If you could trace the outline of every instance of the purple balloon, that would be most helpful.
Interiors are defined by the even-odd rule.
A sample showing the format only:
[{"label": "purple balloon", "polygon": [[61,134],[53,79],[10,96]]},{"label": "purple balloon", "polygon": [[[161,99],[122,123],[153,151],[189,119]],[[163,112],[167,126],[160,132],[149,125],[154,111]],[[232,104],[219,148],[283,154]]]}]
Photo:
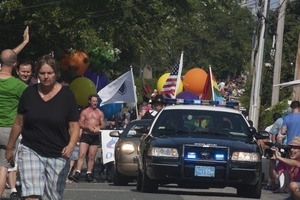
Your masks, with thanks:
[{"label": "purple balloon", "polygon": [[193,92],[187,91],[184,91],[180,92],[180,93],[176,95],[176,98],[180,99],[191,100],[199,100],[199,97],[195,94]]},{"label": "purple balloon", "polygon": [[99,91],[106,86],[109,82],[108,78],[104,72],[100,77],[92,68],[88,68],[84,74],[84,77],[88,78],[92,81],[93,81],[96,87],[97,92]]}]

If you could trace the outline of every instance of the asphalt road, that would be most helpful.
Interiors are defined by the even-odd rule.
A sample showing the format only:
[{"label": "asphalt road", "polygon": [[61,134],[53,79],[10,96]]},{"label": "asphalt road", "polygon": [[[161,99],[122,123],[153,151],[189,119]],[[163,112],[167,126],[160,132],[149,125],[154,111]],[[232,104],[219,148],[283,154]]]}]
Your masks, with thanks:
[{"label": "asphalt road", "polygon": [[[136,191],[136,182],[131,183],[127,186],[114,186],[111,182],[107,182],[104,176],[100,174],[100,168],[98,163],[96,162],[94,174],[95,174],[94,182],[90,183],[85,182],[84,170],[79,183],[68,183],[64,195],[64,200],[153,200],[157,199],[170,200],[220,200],[218,199],[227,200],[250,200],[246,198],[238,198],[236,195],[236,189],[228,187],[223,189],[180,189],[173,186],[175,185],[171,185],[167,187],[159,187],[159,191],[156,193],[143,193]],[[284,200],[288,198],[290,194],[275,194],[270,191],[262,190],[262,200]],[[5,190],[2,200],[9,200],[9,190]]]},{"label": "asphalt road", "polygon": [[[201,199],[206,200],[220,200],[218,199],[227,200],[245,200],[248,198],[238,198],[236,195],[236,189],[228,187],[223,189],[180,189],[175,187],[171,185],[166,187],[159,187],[159,191],[156,193],[143,193],[136,191],[136,183],[131,183],[127,186],[115,186],[110,182],[105,182],[104,178],[96,177],[95,181],[91,183],[85,182],[83,175],[81,181],[78,183],[68,183],[64,195],[64,200],[151,200],[155,199],[160,200],[160,199],[167,200],[197,200]],[[262,200],[284,200],[288,198],[290,194],[275,194],[270,191],[262,190]],[[5,190],[4,198],[1,200],[9,200],[9,190]]]},{"label": "asphalt road", "polygon": [[[216,189],[203,190],[195,189],[179,189],[171,186],[169,187],[160,187],[158,193],[150,194],[152,193],[143,193],[136,191],[135,187],[135,183],[133,183],[128,186],[115,186],[110,183],[89,183],[82,182],[78,183],[72,183],[68,185],[65,191],[64,200],[84,200],[86,199],[91,200],[95,199],[100,200],[151,200],[155,199],[172,200],[197,200],[201,199],[210,200],[216,200],[220,199],[229,200],[242,200],[248,198],[238,198],[236,195],[236,189],[232,188]],[[283,200],[288,198],[290,196],[287,194],[275,194],[269,191],[263,190],[261,200]]]}]

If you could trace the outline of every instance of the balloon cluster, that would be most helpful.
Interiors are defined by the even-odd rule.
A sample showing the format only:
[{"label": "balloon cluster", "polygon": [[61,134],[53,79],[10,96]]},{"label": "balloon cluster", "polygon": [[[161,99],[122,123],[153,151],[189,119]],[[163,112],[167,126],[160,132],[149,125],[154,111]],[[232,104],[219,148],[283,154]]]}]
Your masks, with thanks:
[{"label": "balloon cluster", "polygon": [[[88,98],[90,94],[95,94],[108,84],[108,77],[104,74],[99,77],[99,74],[92,69],[88,68],[90,63],[88,55],[82,51],[75,51],[75,53],[66,53],[61,61],[61,65],[63,70],[73,69],[76,74],[80,76],[71,82],[70,87],[71,91],[74,93],[78,106],[83,107],[87,106],[88,102]],[[203,69],[197,68],[193,68],[186,73],[183,79],[179,81],[179,86],[176,91],[176,97],[186,99],[199,99],[199,97],[202,93],[204,89],[205,83],[208,75]],[[122,107],[122,104],[108,104],[100,107],[100,102],[98,106],[104,113],[107,118],[118,113]],[[157,86],[157,90],[159,94],[162,90],[162,89],[170,74],[171,73],[165,73],[158,79]],[[98,100],[101,102],[101,99]]]},{"label": "balloon cluster", "polygon": [[[182,81],[180,79],[179,86],[176,92],[176,98],[188,99],[192,99],[194,100],[199,99],[199,97],[202,93],[204,89],[205,83],[208,75],[207,74],[203,69],[197,68],[193,68],[186,73]],[[157,89],[159,93],[161,92],[164,85],[166,81],[170,74],[171,73],[164,73],[158,80],[157,85]]]},{"label": "balloon cluster", "polygon": [[67,70],[71,67],[78,76],[82,76],[85,72],[89,66],[90,63],[88,55],[84,52],[82,51],[76,51],[72,54],[71,52],[66,53],[62,59],[61,62],[61,66],[63,70]]},{"label": "balloon cluster", "polygon": [[[99,75],[99,74],[89,67],[90,62],[88,55],[84,52],[76,50],[74,54],[68,53],[65,54],[61,61],[61,66],[63,70],[67,70],[71,68],[79,77],[73,80],[70,84],[70,88],[74,95],[77,103],[79,107],[83,108],[88,105],[88,98],[91,94],[95,94],[103,88],[108,84],[108,79],[106,74]],[[118,103],[114,104],[107,104],[100,107],[101,100],[99,97],[99,103],[98,108],[101,109],[107,119],[108,118],[118,113],[122,109],[122,104]]]}]

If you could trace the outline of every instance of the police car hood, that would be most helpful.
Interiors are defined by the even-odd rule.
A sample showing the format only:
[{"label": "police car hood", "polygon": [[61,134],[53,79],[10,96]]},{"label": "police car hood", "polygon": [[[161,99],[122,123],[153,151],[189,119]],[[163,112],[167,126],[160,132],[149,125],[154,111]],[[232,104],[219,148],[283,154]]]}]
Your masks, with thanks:
[{"label": "police car hood", "polygon": [[167,147],[165,148],[171,147],[169,148],[179,147],[183,145],[187,145],[206,146],[217,146],[230,147],[230,149],[235,150],[244,150],[255,151],[255,145],[253,145],[253,139],[249,138],[241,140],[236,139],[234,140],[228,140],[228,137],[223,139],[220,136],[219,138],[215,137],[207,138],[209,137],[194,137],[190,136],[184,137],[176,137],[172,136],[174,137],[153,137],[151,142],[151,146],[160,147]]}]

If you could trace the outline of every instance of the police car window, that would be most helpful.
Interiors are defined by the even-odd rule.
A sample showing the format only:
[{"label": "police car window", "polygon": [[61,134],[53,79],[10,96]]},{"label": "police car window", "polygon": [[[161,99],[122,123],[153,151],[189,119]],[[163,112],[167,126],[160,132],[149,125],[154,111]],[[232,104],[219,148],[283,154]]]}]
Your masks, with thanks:
[{"label": "police car window", "polygon": [[[190,110],[166,110],[160,115],[155,124],[153,128],[153,134],[162,135],[178,135],[178,131],[188,131],[192,134],[200,133],[199,134],[206,132],[209,133],[218,133],[221,131],[228,131],[223,136],[238,137],[247,137],[248,133],[247,125],[246,121],[240,114],[232,113],[220,112],[212,111]],[[169,133],[165,132],[169,130]]]},{"label": "police car window", "polygon": [[148,125],[136,125],[134,126],[128,131],[127,136],[128,138],[135,137],[140,137],[145,133],[146,133],[148,129]]},{"label": "police car window", "polygon": [[129,130],[128,134],[127,135],[128,137],[132,137],[132,136],[136,135],[136,131],[134,130]]}]

